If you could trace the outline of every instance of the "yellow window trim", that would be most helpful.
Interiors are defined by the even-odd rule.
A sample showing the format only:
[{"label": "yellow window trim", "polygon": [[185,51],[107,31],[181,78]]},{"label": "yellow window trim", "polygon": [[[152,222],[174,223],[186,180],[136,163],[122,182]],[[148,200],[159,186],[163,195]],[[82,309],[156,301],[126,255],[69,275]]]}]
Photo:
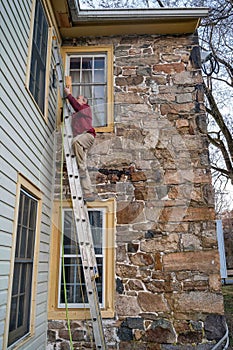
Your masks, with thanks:
[{"label": "yellow window trim", "polygon": [[[72,204],[71,201],[62,201],[62,208],[60,201],[54,201],[53,217],[50,256],[49,287],[49,292],[48,319],[59,320],[66,319],[66,312],[65,308],[58,308],[58,295],[59,273],[60,249],[61,229],[60,231],[61,221],[60,217],[61,213],[61,209],[67,208],[72,208]],[[106,248],[106,263],[105,270],[106,275],[105,294],[104,298],[105,302],[105,308],[101,309],[101,314],[103,318],[110,318],[114,317],[114,306],[115,284],[115,245],[114,241],[115,233],[115,199],[109,199],[108,201],[100,202],[94,202],[88,203],[88,208],[106,208],[106,226],[107,232],[106,239],[107,237]],[[70,320],[77,319],[83,320],[90,319],[90,313],[88,309],[80,308],[69,308],[69,316]]]},{"label": "yellow window trim", "polygon": [[[64,71],[66,71],[66,59],[67,55],[72,54],[79,53],[83,53],[83,54],[92,52],[93,53],[98,53],[98,52],[107,54],[107,126],[103,127],[95,128],[97,132],[113,132],[114,122],[114,110],[113,106],[114,102],[113,95],[113,45],[108,45],[104,46],[66,46],[61,46],[61,53],[63,61],[64,67]],[[59,100],[59,110],[62,106],[62,102],[60,97]]]},{"label": "yellow window trim", "polygon": [[24,337],[15,344],[14,349],[16,350],[31,339],[35,333],[35,328],[36,298],[37,283],[38,271],[39,254],[40,238],[40,229],[42,210],[42,192],[21,174],[18,174],[17,184],[16,191],[16,202],[14,214],[14,222],[12,240],[11,258],[10,275],[8,287],[8,298],[6,315],[5,328],[3,343],[3,350],[7,349],[9,327],[11,304],[11,299],[13,279],[14,265],[16,244],[17,232],[18,217],[19,207],[20,191],[22,187],[32,194],[38,201],[37,212],[36,232],[35,236],[34,257],[32,280],[31,307],[30,305],[30,328],[29,335]]},{"label": "yellow window trim", "polygon": [[35,9],[36,5],[36,0],[33,1],[31,14],[30,33],[29,40],[28,55],[26,72],[25,87],[27,91],[35,105],[38,111],[45,120],[47,124],[48,120],[49,94],[49,78],[51,70],[51,62],[52,44],[52,40],[54,29],[53,27],[54,23],[54,19],[51,15],[51,11],[49,11],[50,8],[46,0],[41,0],[46,16],[48,23],[49,28],[48,29],[48,33],[47,56],[46,66],[45,87],[45,97],[44,110],[44,114],[43,114],[29,89],[30,75],[31,64],[32,48],[34,28]]}]

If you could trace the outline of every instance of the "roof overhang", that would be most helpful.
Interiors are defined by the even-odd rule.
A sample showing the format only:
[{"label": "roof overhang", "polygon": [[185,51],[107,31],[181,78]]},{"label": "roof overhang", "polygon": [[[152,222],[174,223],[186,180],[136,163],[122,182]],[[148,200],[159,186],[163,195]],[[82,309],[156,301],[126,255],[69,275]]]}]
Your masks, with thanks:
[{"label": "roof overhang", "polygon": [[86,36],[106,36],[115,35],[138,34],[176,34],[193,33],[197,28],[201,18],[208,16],[208,8],[170,8],[124,9],[81,9],[78,0],[51,0],[53,9],[60,33],[62,38],[70,38]]}]

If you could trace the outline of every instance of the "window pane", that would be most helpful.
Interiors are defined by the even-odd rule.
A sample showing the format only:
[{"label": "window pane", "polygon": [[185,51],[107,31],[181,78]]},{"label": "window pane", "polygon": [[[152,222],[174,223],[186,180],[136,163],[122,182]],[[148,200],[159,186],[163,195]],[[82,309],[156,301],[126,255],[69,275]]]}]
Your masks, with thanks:
[{"label": "window pane", "polygon": [[35,229],[36,225],[36,217],[35,213],[37,204],[35,200],[31,199],[30,202],[30,211],[29,222],[29,226],[31,229]]},{"label": "window pane", "polygon": [[82,94],[80,90],[80,86],[72,86],[72,94],[76,99],[79,95],[83,95]]},{"label": "window pane", "polygon": [[102,100],[97,100],[97,104],[93,107],[93,113],[94,119],[93,117],[94,122],[93,123],[94,127],[103,126],[103,125],[107,125],[107,107],[105,103],[104,104]]},{"label": "window pane", "polygon": [[92,94],[91,91],[91,86],[82,86],[81,95],[84,95],[87,99],[88,97],[88,102],[90,106],[92,104],[90,103]]},{"label": "window pane", "polygon": [[93,239],[94,246],[95,250],[95,254],[102,254],[102,246],[103,244],[102,239],[103,227],[103,223],[102,212],[100,211],[88,211],[91,228]]},{"label": "window pane", "polygon": [[[67,298],[67,302],[70,304],[77,304],[88,303],[88,301],[85,284],[67,284],[66,287]],[[64,304],[65,302],[65,292],[63,288],[61,291],[60,300],[60,302]]]},{"label": "window pane", "polygon": [[23,223],[21,223],[25,226],[29,225],[28,224],[28,220],[29,206],[29,197],[23,196],[25,197],[24,201],[23,216]]},{"label": "window pane", "polygon": [[103,86],[96,86],[94,89],[94,96],[95,100],[97,99],[101,99],[100,98],[104,101],[105,91],[105,87]]},{"label": "window pane", "polygon": [[83,284],[79,284],[76,289],[75,299],[75,303],[83,303],[87,304],[88,303],[88,299],[87,294],[85,283],[81,283]]},{"label": "window pane", "polygon": [[81,264],[81,262],[79,258],[65,258],[64,265],[65,263],[65,277],[66,283],[73,283],[78,279],[76,278],[80,273],[81,275],[81,268],[80,270]]},{"label": "window pane", "polygon": [[15,257],[19,257],[20,255],[20,249],[19,251],[20,247],[20,243],[21,239],[20,240],[21,234],[21,230],[22,230],[21,226],[18,225],[17,234],[16,249],[15,253]]},{"label": "window pane", "polygon": [[104,83],[105,81],[105,71],[103,70],[95,70],[94,73],[94,82],[97,83]]},{"label": "window pane", "polygon": [[21,269],[21,280],[20,293],[24,293],[26,288],[26,283],[27,273],[26,275],[27,271],[27,264],[25,263],[26,264],[22,264]]},{"label": "window pane", "polygon": [[20,295],[19,304],[18,319],[18,321],[17,326],[19,327],[23,325],[24,317],[24,308],[25,298],[23,294],[21,297]]},{"label": "window pane", "polygon": [[[75,258],[65,258],[64,260],[65,272],[65,278],[67,294],[67,298],[69,303],[80,303],[84,302],[81,295],[85,294],[85,284],[83,270],[81,262],[81,258],[77,257],[73,257]],[[62,272],[61,295],[61,303],[65,302],[65,297],[63,274],[63,269]]]},{"label": "window pane", "polygon": [[92,76],[92,71],[90,70],[86,70],[84,71],[83,69],[81,79],[81,84],[84,85],[86,84],[87,85],[89,84],[91,86],[93,81]]},{"label": "window pane", "polygon": [[27,234],[27,228],[23,227],[21,231],[21,237],[20,252],[20,257],[22,258],[26,257],[25,254],[26,253],[25,249],[26,251],[27,237],[28,239]]},{"label": "window pane", "polygon": [[104,69],[105,67],[105,58],[103,57],[95,57],[94,60],[94,68],[97,69]]},{"label": "window pane", "polygon": [[24,205],[24,198],[25,198],[24,196],[20,196],[20,199],[18,211],[18,223],[20,224],[22,221],[22,216]]},{"label": "window pane", "polygon": [[34,249],[34,243],[35,239],[34,232],[36,231],[32,230],[29,230],[28,232],[27,249],[27,258],[32,259],[33,259]]},{"label": "window pane", "polygon": [[81,65],[81,58],[77,57],[73,57],[75,58],[70,58],[70,70],[76,69],[74,70],[80,69]]},{"label": "window pane", "polygon": [[78,252],[78,247],[76,243],[77,242],[76,235],[76,230],[75,223],[72,211],[65,211],[64,214],[64,254],[77,254]]},{"label": "window pane", "polygon": [[18,301],[17,297],[12,297],[11,303],[10,320],[9,330],[10,332],[14,330],[15,328],[16,330],[16,323],[17,317],[16,319],[17,311],[17,299]]},{"label": "window pane", "polygon": [[82,69],[85,70],[92,70],[93,62],[93,58],[91,57],[83,57],[82,60]]},{"label": "window pane", "polygon": [[20,271],[20,265],[19,263],[15,263],[14,271],[15,275],[13,280],[12,295],[13,296],[17,294],[18,292],[19,285]]},{"label": "window pane", "polygon": [[45,17],[43,17],[42,21],[41,38],[41,58],[45,66],[46,63],[47,49],[48,28],[48,25],[47,25]]},{"label": "window pane", "polygon": [[98,293],[99,301],[101,303],[103,303],[104,299],[103,301],[103,258],[97,258],[97,264],[98,268],[99,276],[96,280],[96,285]]},{"label": "window pane", "polygon": [[[70,75],[72,80],[73,85],[74,84],[82,82],[80,80],[80,71],[70,71]],[[74,93],[74,89],[72,92]],[[78,95],[74,95],[75,97]]]}]

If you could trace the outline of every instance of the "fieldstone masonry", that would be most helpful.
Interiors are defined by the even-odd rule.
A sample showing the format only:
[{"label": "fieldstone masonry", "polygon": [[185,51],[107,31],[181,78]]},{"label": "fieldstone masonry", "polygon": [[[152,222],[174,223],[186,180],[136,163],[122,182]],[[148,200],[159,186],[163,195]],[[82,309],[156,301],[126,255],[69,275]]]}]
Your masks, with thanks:
[{"label": "fieldstone masonry", "polygon": [[[82,38],[81,43],[85,52],[85,45],[101,45],[112,44],[114,48],[114,132],[98,134],[89,158],[89,166],[92,182],[101,197],[106,198],[114,197],[117,203],[116,250],[116,271],[115,320],[103,320],[109,349],[162,349],[166,350],[181,349],[211,349],[215,340],[224,334],[223,322],[218,321],[223,318],[223,303],[219,270],[219,260],[215,229],[215,218],[208,153],[208,145],[205,133],[206,128],[203,101],[202,78],[198,63],[193,61],[192,53],[198,47],[196,35],[172,36],[143,35],[136,36],[89,38]],[[49,324],[48,349],[69,349],[65,321],[51,320]],[[78,320],[73,326],[75,349],[89,348],[90,342],[85,328]],[[69,198],[69,188],[64,171],[63,198]],[[59,171],[56,176],[55,197],[60,195]],[[60,146],[58,141],[57,161],[59,164]]]}]

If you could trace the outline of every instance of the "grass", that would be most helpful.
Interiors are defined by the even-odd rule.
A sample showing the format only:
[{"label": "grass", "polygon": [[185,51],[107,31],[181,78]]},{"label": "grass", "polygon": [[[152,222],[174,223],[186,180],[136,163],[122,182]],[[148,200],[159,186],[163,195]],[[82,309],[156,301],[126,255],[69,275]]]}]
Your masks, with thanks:
[{"label": "grass", "polygon": [[224,299],[224,306],[226,319],[229,331],[230,347],[227,349],[233,349],[233,285],[223,285],[222,287],[222,291]]}]

